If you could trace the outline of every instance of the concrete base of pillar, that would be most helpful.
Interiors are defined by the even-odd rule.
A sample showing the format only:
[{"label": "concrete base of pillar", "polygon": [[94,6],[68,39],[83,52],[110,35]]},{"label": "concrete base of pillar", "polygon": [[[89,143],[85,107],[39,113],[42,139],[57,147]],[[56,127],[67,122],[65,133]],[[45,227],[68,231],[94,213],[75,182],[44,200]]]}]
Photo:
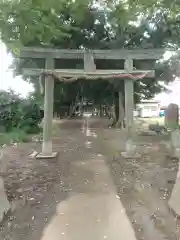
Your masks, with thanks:
[{"label": "concrete base of pillar", "polygon": [[125,158],[130,159],[139,158],[142,156],[137,152],[137,148],[136,144],[133,143],[132,139],[128,139],[126,142],[125,147],[125,152],[122,152],[121,155],[122,156]]},{"label": "concrete base of pillar", "polygon": [[35,157],[37,159],[52,159],[57,157],[58,153],[56,152],[51,153],[53,154],[38,153]]}]

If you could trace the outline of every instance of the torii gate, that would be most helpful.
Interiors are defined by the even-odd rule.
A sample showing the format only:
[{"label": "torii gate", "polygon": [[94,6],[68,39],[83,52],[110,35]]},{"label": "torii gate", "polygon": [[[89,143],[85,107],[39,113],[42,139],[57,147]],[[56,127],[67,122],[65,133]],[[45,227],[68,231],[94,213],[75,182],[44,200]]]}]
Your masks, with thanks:
[{"label": "torii gate", "polygon": [[[134,80],[141,79],[145,77],[152,78],[156,76],[154,70],[143,70],[139,69],[134,70],[133,63],[134,65],[134,60],[150,60],[155,61],[161,58],[166,50],[162,49],[157,49],[119,50],[89,50],[91,51],[83,50],[57,49],[39,48],[23,47],[20,52],[20,58],[39,59],[45,59],[45,69],[31,69],[27,68],[23,69],[23,74],[27,76],[38,76],[45,75],[45,88],[44,111],[43,141],[42,148],[42,152],[35,157],[40,158],[54,158],[57,153],[53,153],[52,148],[52,132],[53,110],[53,103],[54,95],[53,97],[54,87],[54,78],[60,78],[74,80],[82,78],[88,79],[113,78],[123,79],[125,86],[125,108],[126,128],[131,129],[133,124],[134,92],[133,86],[134,84]],[[118,70],[97,70],[93,59],[124,60],[124,69]],[[84,69],[55,69],[55,65],[54,63],[55,59],[84,59]]]}]

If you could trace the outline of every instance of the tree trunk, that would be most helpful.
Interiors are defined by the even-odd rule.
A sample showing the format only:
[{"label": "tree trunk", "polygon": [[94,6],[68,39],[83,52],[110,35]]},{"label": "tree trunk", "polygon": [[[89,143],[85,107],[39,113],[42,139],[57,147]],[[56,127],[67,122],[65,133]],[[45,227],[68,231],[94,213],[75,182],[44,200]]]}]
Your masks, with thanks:
[{"label": "tree trunk", "polygon": [[125,113],[123,103],[123,97],[121,92],[116,92],[114,98],[114,111],[113,118],[112,127],[116,127],[120,128],[124,127],[124,119]]},{"label": "tree trunk", "polygon": [[114,103],[111,109],[111,113],[112,121],[111,127],[114,127],[116,124],[117,123],[115,109],[115,105]]},{"label": "tree trunk", "polygon": [[103,117],[103,109],[101,103],[100,106],[100,117]]},{"label": "tree trunk", "polygon": [[69,114],[68,118],[71,118],[72,117],[73,109],[73,102],[72,102],[69,108]]},{"label": "tree trunk", "polygon": [[125,112],[123,104],[123,100],[122,93],[119,91],[118,95],[119,99],[119,109],[118,116],[119,114],[118,120],[116,124],[116,127],[123,128],[124,126],[124,122]]},{"label": "tree trunk", "polygon": [[79,91],[74,102],[72,102],[69,113],[69,118],[71,118],[76,109],[78,105],[79,95]]},{"label": "tree trunk", "polygon": [[114,96],[114,102],[113,117],[113,121],[111,126],[114,127],[115,127],[118,121],[119,117],[119,101],[118,92],[116,92]]}]

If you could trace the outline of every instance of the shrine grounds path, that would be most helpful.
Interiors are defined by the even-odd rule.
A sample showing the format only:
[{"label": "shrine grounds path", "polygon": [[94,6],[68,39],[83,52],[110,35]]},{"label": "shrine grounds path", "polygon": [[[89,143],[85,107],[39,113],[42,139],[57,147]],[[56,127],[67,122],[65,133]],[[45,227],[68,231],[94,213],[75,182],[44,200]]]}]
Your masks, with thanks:
[{"label": "shrine grounds path", "polygon": [[176,177],[178,169],[178,160],[169,158],[163,144],[167,140],[157,136],[142,136],[137,139],[138,145],[141,151],[141,157],[137,159],[124,159],[120,154],[124,149],[125,135],[123,131],[108,128],[108,120],[91,118],[89,119],[75,119],[55,125],[53,142],[54,150],[59,152],[58,158],[51,160],[37,160],[28,158],[29,153],[35,150],[40,151],[40,142],[26,143],[4,149],[4,170],[1,174],[4,179],[9,201],[14,202],[15,210],[6,216],[0,227],[0,240],[84,240],[99,240],[103,239],[118,240],[150,240],[154,239],[163,240],[180,240],[180,222],[168,206],[168,202]]}]

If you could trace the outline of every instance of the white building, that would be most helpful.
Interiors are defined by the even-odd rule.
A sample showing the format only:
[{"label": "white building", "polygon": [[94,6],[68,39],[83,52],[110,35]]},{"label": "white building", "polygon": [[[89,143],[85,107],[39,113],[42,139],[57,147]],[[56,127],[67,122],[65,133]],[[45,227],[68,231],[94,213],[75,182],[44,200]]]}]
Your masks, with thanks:
[{"label": "white building", "polygon": [[149,100],[142,100],[144,101],[140,101],[142,102],[138,104],[137,103],[136,108],[139,113],[139,116],[143,118],[150,117],[158,117],[160,112],[160,105],[159,101]]}]

